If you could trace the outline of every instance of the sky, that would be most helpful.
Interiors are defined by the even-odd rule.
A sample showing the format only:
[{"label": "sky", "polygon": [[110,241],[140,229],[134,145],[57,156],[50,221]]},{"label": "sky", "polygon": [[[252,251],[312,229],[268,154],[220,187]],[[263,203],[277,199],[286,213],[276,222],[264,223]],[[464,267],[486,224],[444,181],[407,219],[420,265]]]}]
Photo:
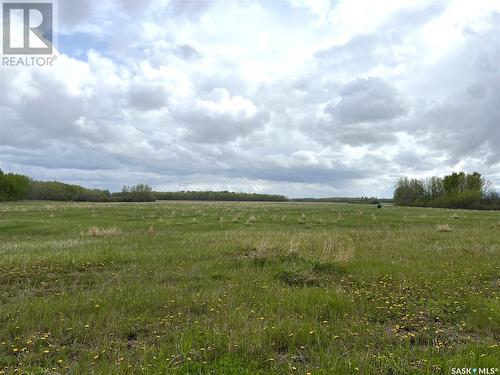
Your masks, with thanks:
[{"label": "sky", "polygon": [[0,169],[25,174],[37,179],[61,181],[116,191],[126,184],[148,183],[156,190],[223,190],[282,194],[292,197],[363,196],[391,197],[395,181],[400,176],[423,178],[461,170],[481,172],[500,191],[500,0],[460,0],[438,1],[416,0],[313,0],[211,1],[59,0],[56,7],[57,58],[52,67],[0,67]]}]

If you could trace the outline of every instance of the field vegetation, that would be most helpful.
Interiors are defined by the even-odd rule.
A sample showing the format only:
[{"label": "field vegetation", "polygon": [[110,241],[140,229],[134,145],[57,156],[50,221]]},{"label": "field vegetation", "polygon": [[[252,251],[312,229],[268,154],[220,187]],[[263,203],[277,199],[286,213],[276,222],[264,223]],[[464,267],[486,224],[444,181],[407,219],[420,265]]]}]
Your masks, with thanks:
[{"label": "field vegetation", "polygon": [[34,202],[8,202],[0,204],[0,373],[73,374],[357,374],[450,374],[453,367],[499,368],[500,312],[500,216],[498,212],[425,208],[326,203],[161,202],[149,203]]}]

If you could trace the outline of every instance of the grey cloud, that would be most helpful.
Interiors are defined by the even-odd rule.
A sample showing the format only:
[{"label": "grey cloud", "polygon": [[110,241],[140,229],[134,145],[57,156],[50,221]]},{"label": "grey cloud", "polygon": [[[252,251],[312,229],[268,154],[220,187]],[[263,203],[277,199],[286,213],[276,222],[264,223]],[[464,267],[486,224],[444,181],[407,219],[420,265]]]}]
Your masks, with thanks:
[{"label": "grey cloud", "polygon": [[472,157],[482,159],[486,167],[498,163],[500,159],[500,98],[500,64],[499,53],[495,45],[496,36],[500,25],[497,24],[496,31],[494,28],[485,33],[476,32],[471,34],[467,44],[461,52],[462,56],[470,56],[469,59],[475,61],[474,70],[468,74],[474,79],[469,79],[468,84],[457,82],[457,89],[449,94],[446,98],[429,102],[418,110],[414,110],[412,117],[412,130],[415,135],[420,138],[420,145],[442,151],[449,159],[449,163],[457,163],[465,157]]},{"label": "grey cloud", "polygon": [[150,43],[142,46],[141,47],[146,53],[151,64],[154,68],[158,68],[162,66],[167,66],[170,64],[175,63],[177,59],[183,60],[185,62],[194,62],[201,59],[203,57],[202,53],[195,48],[195,47],[188,44],[177,44],[161,40],[163,41]]},{"label": "grey cloud", "polygon": [[166,106],[168,99],[168,95],[164,87],[160,85],[140,83],[132,85],[128,93],[128,97],[130,105],[137,109],[144,110],[150,110],[159,109]]},{"label": "grey cloud", "polygon": [[396,154],[393,158],[393,162],[397,164],[399,168],[403,168],[408,171],[424,171],[432,168],[437,166],[435,163],[433,158],[425,155],[420,154],[414,150],[402,150]]},{"label": "grey cloud", "polygon": [[44,89],[44,94],[33,97],[25,100],[18,113],[19,117],[17,121],[8,125],[17,131],[19,137],[20,126],[26,131],[37,134],[38,139],[58,137],[56,138],[64,138],[74,133],[73,123],[85,112],[85,106],[81,98],[70,96],[63,84],[50,79],[44,76],[40,76],[32,83],[44,88],[50,87],[50,90]]},{"label": "grey cloud", "polygon": [[335,135],[335,138],[339,143],[355,146],[365,145],[378,146],[385,144],[394,144],[398,141],[395,135],[387,129],[381,129],[365,128],[361,128],[357,127],[352,127],[344,128]]},{"label": "grey cloud", "polygon": [[94,14],[94,10],[92,6],[92,2],[87,0],[80,1],[58,1],[59,20],[59,24],[63,31],[70,32],[77,28],[88,21]]},{"label": "grey cloud", "polygon": [[117,3],[120,9],[124,11],[127,14],[131,16],[136,18],[141,15],[141,13],[147,10],[151,5],[144,1],[130,0],[118,0]]},{"label": "grey cloud", "polygon": [[110,154],[96,148],[83,145],[65,144],[58,142],[51,142],[41,147],[35,149],[27,148],[21,148],[9,146],[1,146],[0,151],[3,163],[26,165],[37,167],[60,169],[77,169],[90,171],[95,170],[111,170],[116,168],[120,168],[120,164]]},{"label": "grey cloud", "polygon": [[192,61],[200,59],[202,56],[200,52],[193,47],[187,44],[178,44],[173,49],[173,53],[177,56],[187,61]]},{"label": "grey cloud", "polygon": [[243,176],[268,180],[270,181],[308,183],[314,181],[314,183],[331,184],[339,188],[347,186],[355,180],[369,177],[367,171],[357,169],[355,170],[344,167],[335,167],[329,168],[314,166],[294,166],[286,167],[273,166],[270,168],[264,168],[260,166],[254,169],[243,168],[239,171],[233,171],[232,174],[238,176]]},{"label": "grey cloud", "polygon": [[188,133],[185,138],[189,141],[204,143],[222,143],[231,141],[240,137],[244,137],[252,133],[256,128],[261,126],[267,117],[264,112],[250,119],[239,120],[230,115],[223,115],[211,116],[200,110],[183,114],[183,120],[187,127]]},{"label": "grey cloud", "polygon": [[211,0],[197,1],[175,0],[171,0],[168,4],[166,8],[168,12],[172,15],[176,16],[180,16],[188,18],[192,18],[196,19],[208,9],[212,6],[215,1]]},{"label": "grey cloud", "polygon": [[465,156],[474,156],[487,158],[491,164],[500,161],[500,80],[497,75],[481,86],[481,95],[477,95],[477,86],[474,87],[473,91],[454,96],[430,106],[422,115],[421,122],[424,128],[419,131],[427,131],[423,141],[427,144],[431,144],[436,148],[447,152],[451,157],[457,161]]},{"label": "grey cloud", "polygon": [[341,88],[339,93],[341,98],[337,104],[331,103],[326,106],[325,111],[332,116],[334,122],[340,124],[347,124],[369,122],[375,122],[393,119],[405,114],[408,112],[406,99],[393,86],[381,79],[372,77],[373,78],[359,78],[346,84]]}]

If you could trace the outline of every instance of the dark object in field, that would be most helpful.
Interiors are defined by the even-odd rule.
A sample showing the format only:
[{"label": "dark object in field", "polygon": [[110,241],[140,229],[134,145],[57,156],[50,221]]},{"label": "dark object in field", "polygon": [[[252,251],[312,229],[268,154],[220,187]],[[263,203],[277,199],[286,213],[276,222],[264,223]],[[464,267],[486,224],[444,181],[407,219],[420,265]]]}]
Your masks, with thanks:
[{"label": "dark object in field", "polygon": [[377,204],[377,208],[382,208],[382,205],[381,204]]}]

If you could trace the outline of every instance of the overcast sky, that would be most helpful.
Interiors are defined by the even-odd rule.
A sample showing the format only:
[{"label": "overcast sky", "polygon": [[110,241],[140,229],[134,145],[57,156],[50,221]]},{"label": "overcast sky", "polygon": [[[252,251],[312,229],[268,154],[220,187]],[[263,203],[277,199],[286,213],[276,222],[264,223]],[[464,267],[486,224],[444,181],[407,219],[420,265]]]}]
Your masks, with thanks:
[{"label": "overcast sky", "polygon": [[123,184],[149,183],[157,190],[202,189],[264,192],[298,196],[392,196],[393,183],[399,175],[422,177],[443,175],[454,170],[480,171],[500,189],[500,2],[496,0],[424,1],[420,0],[214,1],[100,1],[58,0],[58,59],[52,68],[1,68],[0,168],[42,179],[51,179],[118,191]]}]

